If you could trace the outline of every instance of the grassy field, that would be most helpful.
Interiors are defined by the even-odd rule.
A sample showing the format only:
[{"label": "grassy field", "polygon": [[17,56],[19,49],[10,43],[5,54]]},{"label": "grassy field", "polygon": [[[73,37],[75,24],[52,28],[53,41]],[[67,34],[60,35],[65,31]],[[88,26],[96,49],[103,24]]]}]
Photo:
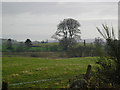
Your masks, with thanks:
[{"label": "grassy field", "polygon": [[60,57],[68,58],[68,55],[64,52],[2,52],[2,56],[5,57],[12,57],[10,56],[15,57],[35,57],[48,58],[62,58]]},{"label": "grassy field", "polygon": [[65,88],[69,87],[68,84],[69,79],[70,79],[76,76],[77,75],[84,74],[87,68],[87,65],[90,64],[94,67],[95,66],[95,62],[97,58],[95,57],[87,57],[75,58],[57,59],[40,58],[24,57],[4,57],[2,58],[3,74],[3,81],[5,81],[9,83],[9,88],[27,87],[36,88]]}]

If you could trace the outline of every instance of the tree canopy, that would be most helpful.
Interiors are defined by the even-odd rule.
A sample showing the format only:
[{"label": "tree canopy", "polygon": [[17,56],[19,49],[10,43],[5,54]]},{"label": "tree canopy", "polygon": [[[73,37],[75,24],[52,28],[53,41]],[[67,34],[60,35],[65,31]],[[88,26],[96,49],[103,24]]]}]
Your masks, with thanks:
[{"label": "tree canopy", "polygon": [[59,41],[64,48],[64,49],[68,50],[66,49],[71,46],[78,40],[80,40],[81,37],[80,36],[81,33],[79,27],[80,27],[80,23],[76,20],[71,18],[66,18],[68,19],[65,19],[58,24],[57,26],[57,30],[53,36],[51,37],[54,38],[57,40],[59,40]]},{"label": "tree canopy", "polygon": [[25,42],[25,45],[28,47],[30,47],[32,44],[31,40],[29,39],[28,38]]},{"label": "tree canopy", "polygon": [[58,24],[57,26],[57,30],[53,36],[51,37],[56,39],[59,40],[62,38],[71,38],[80,39],[80,35],[81,33],[79,28],[80,26],[80,24],[77,20],[70,18],[66,19],[65,19]]}]

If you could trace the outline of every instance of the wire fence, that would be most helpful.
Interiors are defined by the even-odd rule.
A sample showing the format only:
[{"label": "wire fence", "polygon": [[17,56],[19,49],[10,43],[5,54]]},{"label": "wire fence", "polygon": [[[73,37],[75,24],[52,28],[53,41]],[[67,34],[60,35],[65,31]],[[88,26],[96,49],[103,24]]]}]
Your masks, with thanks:
[{"label": "wire fence", "polygon": [[37,83],[49,81],[62,80],[64,78],[54,78],[50,79],[46,79],[34,81],[28,82],[23,82],[10,84],[8,85],[11,86],[19,85],[28,84]]}]

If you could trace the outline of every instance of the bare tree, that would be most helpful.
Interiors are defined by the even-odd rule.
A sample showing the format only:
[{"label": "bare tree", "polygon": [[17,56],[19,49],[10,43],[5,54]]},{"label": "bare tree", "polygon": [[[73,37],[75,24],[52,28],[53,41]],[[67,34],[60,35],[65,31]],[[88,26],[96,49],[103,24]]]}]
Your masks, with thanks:
[{"label": "bare tree", "polygon": [[115,36],[113,26],[110,31],[110,29],[106,24],[102,24],[103,30],[102,32],[97,26],[97,29],[102,36],[106,39],[111,39],[115,40]]}]

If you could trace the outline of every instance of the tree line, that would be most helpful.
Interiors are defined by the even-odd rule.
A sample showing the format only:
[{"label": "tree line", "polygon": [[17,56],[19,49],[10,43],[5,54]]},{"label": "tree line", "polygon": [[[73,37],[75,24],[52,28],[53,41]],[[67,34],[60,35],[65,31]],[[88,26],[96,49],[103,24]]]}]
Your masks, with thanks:
[{"label": "tree line", "polygon": [[98,54],[97,50],[100,50],[97,48],[101,48],[100,47],[104,50],[103,46],[104,48],[104,43],[102,39],[100,38],[95,38],[95,39],[94,43],[88,44],[87,45],[85,39],[82,46],[79,42],[81,39],[80,23],[76,20],[71,18],[67,18],[60,22],[57,26],[57,30],[54,34],[53,36],[52,34],[52,38],[57,39],[55,40],[59,41],[59,44],[53,45],[55,44],[51,45],[40,45],[40,44],[44,43],[48,43],[48,41],[41,41],[41,43],[39,43],[39,45],[33,45],[31,40],[27,38],[25,42],[21,42],[15,45],[16,44],[12,44],[12,40],[10,39],[7,40],[6,45],[3,44],[4,48],[3,47],[3,51],[17,51],[15,52],[24,51],[49,51],[62,52],[60,51],[66,52],[70,57],[74,57],[91,56],[97,56]]}]

